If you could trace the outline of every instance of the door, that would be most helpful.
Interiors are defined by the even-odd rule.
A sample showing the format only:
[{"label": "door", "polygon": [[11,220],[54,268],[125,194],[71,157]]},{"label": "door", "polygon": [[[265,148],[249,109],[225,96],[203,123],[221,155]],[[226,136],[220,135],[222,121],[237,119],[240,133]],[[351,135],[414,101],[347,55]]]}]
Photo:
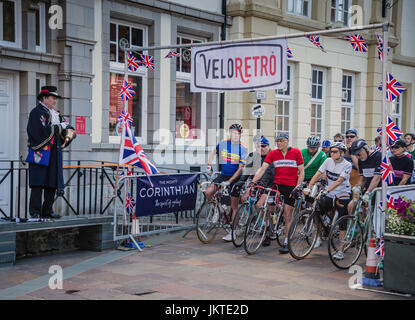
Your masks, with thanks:
[{"label": "door", "polygon": [[[17,96],[18,90],[16,81],[18,77],[10,73],[6,73],[0,72],[0,182],[8,172],[7,169],[10,168],[10,160],[18,160],[19,130],[18,125],[19,109],[17,102]],[[4,214],[8,216],[10,215],[10,200],[11,174],[9,174],[4,181],[0,183],[0,217],[4,217]],[[16,176],[14,173],[14,193],[15,195],[17,185]],[[13,166],[17,167],[19,163],[15,162]],[[15,202],[16,197],[14,197],[14,204]]]}]

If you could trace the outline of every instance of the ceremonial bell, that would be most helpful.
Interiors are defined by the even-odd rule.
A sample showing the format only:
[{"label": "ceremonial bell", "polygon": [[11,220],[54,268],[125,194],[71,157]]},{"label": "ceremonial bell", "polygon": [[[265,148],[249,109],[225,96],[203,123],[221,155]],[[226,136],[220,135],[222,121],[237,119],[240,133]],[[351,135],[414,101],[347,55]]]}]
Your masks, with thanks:
[{"label": "ceremonial bell", "polygon": [[65,130],[64,141],[64,146],[68,145],[70,142],[76,138],[76,133],[74,129],[69,128]]}]

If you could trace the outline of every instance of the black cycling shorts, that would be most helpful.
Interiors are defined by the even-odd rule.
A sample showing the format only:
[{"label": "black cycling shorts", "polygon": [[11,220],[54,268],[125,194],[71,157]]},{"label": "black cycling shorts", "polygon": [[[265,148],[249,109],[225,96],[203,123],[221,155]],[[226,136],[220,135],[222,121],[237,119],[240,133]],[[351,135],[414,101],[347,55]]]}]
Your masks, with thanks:
[{"label": "black cycling shorts", "polygon": [[280,193],[280,194],[284,196],[284,200],[285,204],[290,205],[288,206],[294,207],[296,199],[294,197],[290,197],[291,192],[295,189],[295,186],[290,186],[277,184],[278,190]]}]

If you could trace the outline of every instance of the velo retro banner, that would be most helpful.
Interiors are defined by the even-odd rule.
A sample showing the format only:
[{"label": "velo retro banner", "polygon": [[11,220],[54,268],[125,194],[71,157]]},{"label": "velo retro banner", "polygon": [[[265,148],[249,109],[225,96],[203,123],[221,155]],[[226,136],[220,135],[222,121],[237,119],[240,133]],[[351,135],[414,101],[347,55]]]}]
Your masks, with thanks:
[{"label": "velo retro banner", "polygon": [[191,55],[191,92],[216,91],[243,91],[273,89],[282,89],[286,88],[287,80],[287,42],[284,38],[283,40],[272,40],[253,42],[246,42],[216,46],[193,47]]},{"label": "velo retro banner", "polygon": [[151,176],[151,181],[153,185],[152,187],[147,177],[137,178],[136,212],[134,216],[146,216],[167,213],[172,213],[185,210],[192,210],[195,208],[197,195],[197,174],[179,174],[175,175],[157,175]]}]

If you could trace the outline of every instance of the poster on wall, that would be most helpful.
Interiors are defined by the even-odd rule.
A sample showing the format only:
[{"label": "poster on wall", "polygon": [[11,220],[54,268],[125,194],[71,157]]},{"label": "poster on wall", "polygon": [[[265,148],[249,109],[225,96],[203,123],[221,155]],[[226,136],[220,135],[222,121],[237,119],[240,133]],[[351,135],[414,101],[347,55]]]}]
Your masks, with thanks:
[{"label": "poster on wall", "polygon": [[196,47],[192,48],[191,65],[191,92],[216,91],[244,91],[274,89],[282,89],[286,88],[287,80],[287,57],[286,53],[287,41],[285,40],[272,40],[253,42],[248,42],[218,46],[210,46]]}]

